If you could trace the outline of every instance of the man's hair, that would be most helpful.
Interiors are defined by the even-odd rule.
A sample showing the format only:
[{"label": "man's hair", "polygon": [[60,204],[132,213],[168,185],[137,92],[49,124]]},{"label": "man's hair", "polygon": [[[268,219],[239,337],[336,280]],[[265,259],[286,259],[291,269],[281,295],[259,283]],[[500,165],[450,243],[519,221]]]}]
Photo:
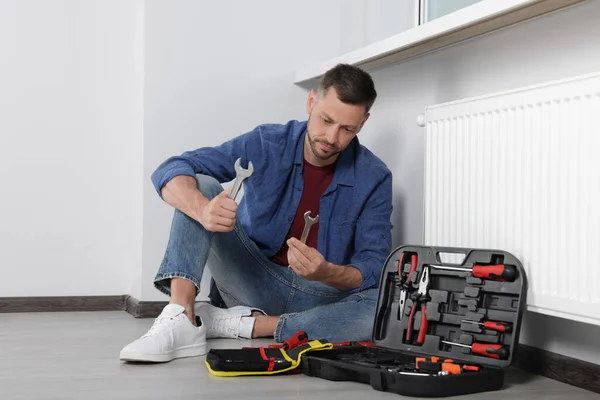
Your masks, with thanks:
[{"label": "man's hair", "polygon": [[372,78],[367,72],[357,67],[347,64],[340,64],[327,71],[322,79],[318,89],[319,93],[324,96],[331,87],[334,88],[340,101],[347,104],[358,105],[363,105],[365,108],[365,113],[368,113],[376,99],[377,95]]}]

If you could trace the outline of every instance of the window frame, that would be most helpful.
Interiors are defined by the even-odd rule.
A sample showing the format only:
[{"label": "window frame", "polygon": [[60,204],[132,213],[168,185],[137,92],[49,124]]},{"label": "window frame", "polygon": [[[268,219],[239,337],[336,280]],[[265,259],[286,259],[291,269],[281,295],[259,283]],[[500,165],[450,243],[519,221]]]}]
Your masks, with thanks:
[{"label": "window frame", "polygon": [[[428,10],[430,0],[413,0],[413,8],[415,12],[414,19],[414,27],[416,27],[428,23],[432,21],[427,20]],[[457,8],[451,12],[454,12],[470,6],[466,6],[465,7]],[[448,1],[450,0],[445,0]],[[440,18],[442,17],[437,17]]]},{"label": "window frame", "polygon": [[[406,61],[491,32],[517,25],[517,24],[575,6],[588,0],[563,0],[559,2],[546,0],[482,0],[482,1],[419,25],[398,34],[327,60],[303,66],[293,72],[293,83],[301,86],[312,85],[322,77],[325,72],[339,63],[346,63],[357,66],[369,71]],[[415,21],[420,21],[422,14],[426,7],[421,7],[421,0],[412,0],[419,3],[413,3]]]}]

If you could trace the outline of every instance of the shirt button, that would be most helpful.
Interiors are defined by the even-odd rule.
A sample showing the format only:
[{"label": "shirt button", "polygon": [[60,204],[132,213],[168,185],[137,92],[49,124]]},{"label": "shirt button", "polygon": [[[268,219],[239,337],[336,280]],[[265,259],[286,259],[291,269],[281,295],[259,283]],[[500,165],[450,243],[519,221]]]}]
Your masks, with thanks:
[{"label": "shirt button", "polygon": [[303,190],[299,187],[296,189],[299,191]]},{"label": "shirt button", "polygon": [[289,216],[288,221],[292,221],[293,219],[294,218],[290,217]]}]

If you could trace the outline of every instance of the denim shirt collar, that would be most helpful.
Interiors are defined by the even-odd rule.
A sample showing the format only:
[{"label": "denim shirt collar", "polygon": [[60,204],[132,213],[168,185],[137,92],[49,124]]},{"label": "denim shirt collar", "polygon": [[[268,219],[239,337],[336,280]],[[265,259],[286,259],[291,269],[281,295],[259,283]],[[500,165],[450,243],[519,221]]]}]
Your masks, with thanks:
[{"label": "denim shirt collar", "polygon": [[[334,177],[329,188],[334,188],[338,185],[353,186],[355,185],[355,178],[354,161],[356,149],[359,144],[358,138],[356,136],[339,155],[335,172]],[[305,137],[307,133],[306,126],[300,135],[295,151],[294,164],[301,166],[304,162],[304,156],[303,154]]]}]

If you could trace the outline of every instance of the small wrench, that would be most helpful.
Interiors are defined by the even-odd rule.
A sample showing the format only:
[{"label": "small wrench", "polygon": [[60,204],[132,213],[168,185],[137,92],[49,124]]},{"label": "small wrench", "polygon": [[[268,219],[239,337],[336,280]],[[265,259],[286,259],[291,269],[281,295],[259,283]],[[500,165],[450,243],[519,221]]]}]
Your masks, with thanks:
[{"label": "small wrench", "polygon": [[[306,241],[310,231],[313,224],[317,223],[319,219],[319,215],[318,215],[314,218],[310,218],[311,211],[307,211],[304,215],[305,225],[303,232],[301,236],[301,241],[306,244]],[[287,267],[291,269],[291,265],[287,265],[289,266]]]},{"label": "small wrench", "polygon": [[236,177],[228,198],[235,199],[242,185],[243,180],[252,175],[253,171],[253,165],[251,161],[249,162],[247,170],[241,167],[241,158],[238,158],[235,163],[234,166],[236,173]]},{"label": "small wrench", "polygon": [[300,241],[306,244],[306,241],[312,226],[313,225],[318,222],[319,218],[319,214],[314,218],[310,218],[311,211],[307,211],[304,215],[305,225]]}]

